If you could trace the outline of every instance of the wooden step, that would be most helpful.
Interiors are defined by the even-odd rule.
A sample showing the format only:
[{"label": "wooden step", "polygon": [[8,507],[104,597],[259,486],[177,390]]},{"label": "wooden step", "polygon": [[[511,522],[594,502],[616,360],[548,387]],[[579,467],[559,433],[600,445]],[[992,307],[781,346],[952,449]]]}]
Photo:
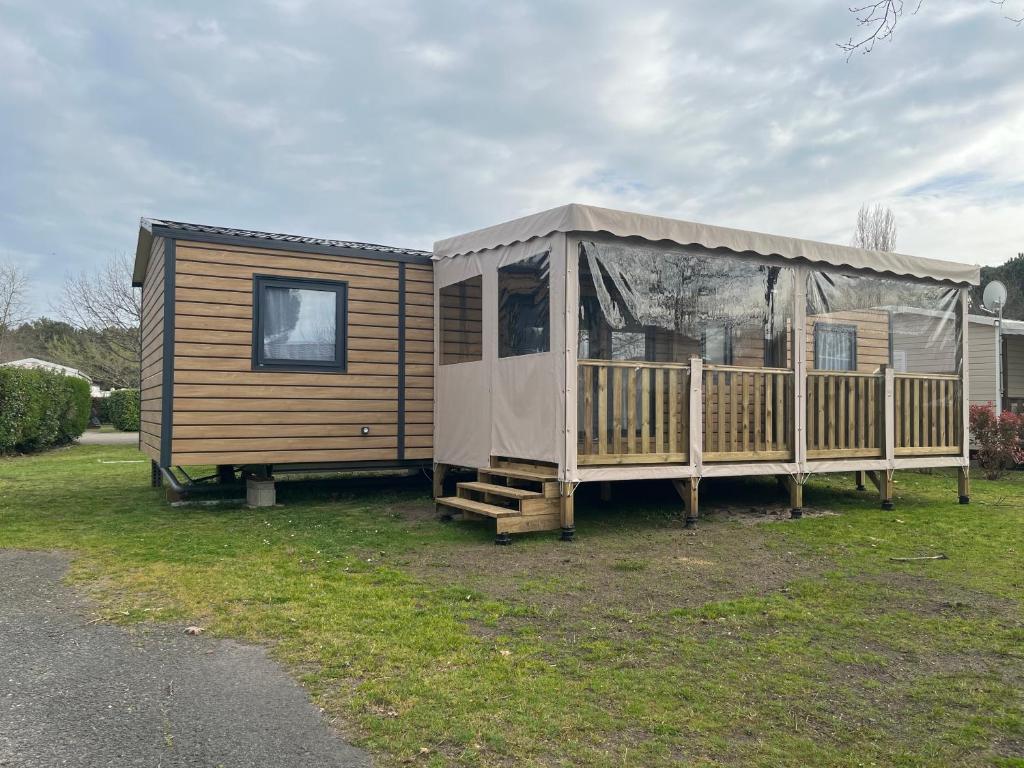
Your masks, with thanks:
[{"label": "wooden step", "polygon": [[435,500],[437,504],[470,512],[479,515],[494,518],[517,517],[521,516],[521,512],[517,509],[511,509],[488,504],[458,497],[448,497]]},{"label": "wooden step", "polygon": [[479,476],[487,475],[492,476],[506,477],[515,479],[528,480],[539,482],[553,482],[558,480],[555,474],[546,474],[534,471],[519,469],[497,468],[482,468],[477,471]]},{"label": "wooden step", "polygon": [[500,485],[477,481],[471,481],[469,482],[458,482],[457,488],[519,500],[537,498],[543,496],[540,492]]}]

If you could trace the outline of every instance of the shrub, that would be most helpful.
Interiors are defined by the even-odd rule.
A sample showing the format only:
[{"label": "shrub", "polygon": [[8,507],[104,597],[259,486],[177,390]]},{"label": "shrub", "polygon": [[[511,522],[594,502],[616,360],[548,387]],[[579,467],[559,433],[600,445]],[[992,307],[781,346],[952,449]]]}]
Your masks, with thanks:
[{"label": "shrub", "polygon": [[0,371],[0,453],[15,451],[30,452],[68,443],[82,434],[88,425],[91,409],[90,387],[85,379],[44,370],[3,367]]},{"label": "shrub", "polygon": [[107,424],[111,422],[109,410],[109,397],[94,397],[92,400],[92,412],[101,424]]},{"label": "shrub", "polygon": [[140,426],[140,398],[138,389],[121,389],[112,391],[109,397],[107,406],[111,424],[120,431],[138,431]]},{"label": "shrub", "polygon": [[1024,444],[1021,439],[1024,434],[1024,419],[1012,412],[1004,411],[997,420],[994,406],[990,405],[975,405],[970,407],[970,429],[974,440],[978,445],[977,460],[987,479],[998,479],[1007,469],[1024,462]]}]

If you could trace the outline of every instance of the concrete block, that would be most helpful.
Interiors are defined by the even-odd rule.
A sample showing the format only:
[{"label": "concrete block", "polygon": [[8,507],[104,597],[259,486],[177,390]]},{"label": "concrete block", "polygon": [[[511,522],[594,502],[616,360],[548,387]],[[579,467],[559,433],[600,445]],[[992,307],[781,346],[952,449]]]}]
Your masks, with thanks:
[{"label": "concrete block", "polygon": [[247,505],[251,507],[273,507],[276,503],[275,480],[261,480],[249,478],[246,484],[246,493]]}]

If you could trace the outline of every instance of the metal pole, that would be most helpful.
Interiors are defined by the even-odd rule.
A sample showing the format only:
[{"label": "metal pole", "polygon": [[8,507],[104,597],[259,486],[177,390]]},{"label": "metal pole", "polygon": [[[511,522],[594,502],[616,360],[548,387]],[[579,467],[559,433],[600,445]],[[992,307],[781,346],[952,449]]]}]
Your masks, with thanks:
[{"label": "metal pole", "polygon": [[996,415],[997,421],[1001,418],[1001,414],[1003,407],[1003,389],[1002,362],[1003,348],[1001,336],[1001,332],[1003,309],[1002,302],[998,306],[996,326],[996,368],[995,366],[997,392]]}]

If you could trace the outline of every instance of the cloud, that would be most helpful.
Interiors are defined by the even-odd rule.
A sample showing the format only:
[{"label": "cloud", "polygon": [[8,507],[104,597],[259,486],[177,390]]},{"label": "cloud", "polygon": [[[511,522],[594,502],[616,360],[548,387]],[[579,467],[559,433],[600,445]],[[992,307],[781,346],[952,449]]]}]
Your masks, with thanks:
[{"label": "cloud", "polygon": [[88,7],[68,1],[3,0],[0,11],[0,250],[31,265],[40,312],[65,271],[79,271],[133,246],[140,214],[429,248],[433,240],[566,202],[579,201],[846,243],[861,202],[891,204],[900,226],[899,249],[934,257],[996,264],[1024,248],[1024,105],[1022,32],[985,1],[927,0],[920,13],[902,21],[892,42],[849,62],[833,43],[849,36],[853,20],[842,6],[775,0],[756,4],[675,4],[641,0],[628,4],[477,3],[461,0],[422,4],[406,0],[267,0],[258,4],[212,5],[194,0],[155,6],[119,0]]}]

